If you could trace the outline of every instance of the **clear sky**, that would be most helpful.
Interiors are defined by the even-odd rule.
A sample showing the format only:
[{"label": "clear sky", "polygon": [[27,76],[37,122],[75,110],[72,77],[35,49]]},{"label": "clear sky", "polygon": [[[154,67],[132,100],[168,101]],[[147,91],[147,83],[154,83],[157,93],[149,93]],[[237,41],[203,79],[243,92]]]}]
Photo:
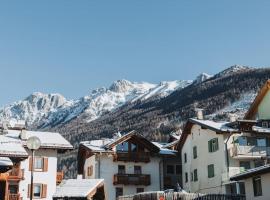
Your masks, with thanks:
[{"label": "clear sky", "polygon": [[91,89],[102,86],[108,86],[113,80],[126,79],[133,81],[147,81],[157,83],[162,80],[193,79],[201,72],[212,74],[232,65],[239,64],[254,66],[270,66],[270,11],[270,1],[238,0],[209,1],[205,0],[81,0],[61,0],[27,1],[15,0],[13,1],[1,1],[0,6],[0,87],[1,91],[0,106],[23,98],[35,91],[50,93],[58,92],[69,98],[77,98],[88,94]]}]

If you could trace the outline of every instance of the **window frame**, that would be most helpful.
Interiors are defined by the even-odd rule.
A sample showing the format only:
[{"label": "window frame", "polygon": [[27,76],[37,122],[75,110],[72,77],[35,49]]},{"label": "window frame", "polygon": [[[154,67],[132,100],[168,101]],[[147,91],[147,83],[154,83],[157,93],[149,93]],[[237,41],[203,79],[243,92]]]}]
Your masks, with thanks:
[{"label": "window frame", "polygon": [[[124,165],[118,165],[118,174],[126,174],[126,166]],[[123,167],[123,169],[122,169],[119,168]],[[122,173],[121,169],[122,170],[124,171]]]},{"label": "window frame", "polygon": [[[33,186],[33,192],[32,196],[33,194],[33,199],[38,199],[42,198],[42,184],[40,183],[34,183]],[[39,186],[40,190],[40,196],[36,196],[34,195],[35,193],[35,187],[38,186]]]},{"label": "window frame", "polygon": [[193,146],[193,159],[196,159],[198,157],[197,150],[197,146]]},{"label": "window frame", "polygon": [[198,181],[198,170],[196,169],[194,169],[193,174],[193,181],[196,182]]},{"label": "window frame", "polygon": [[211,153],[215,152],[219,150],[218,138],[216,137],[217,138],[212,138],[212,139],[208,141],[208,149],[209,153]]},{"label": "window frame", "polygon": [[208,178],[212,178],[215,177],[215,169],[214,164],[211,164],[207,166],[208,176]]},{"label": "window frame", "polygon": [[[262,190],[261,176],[256,176],[252,178],[252,182],[253,186],[254,197],[262,196],[263,195]],[[259,187],[259,188],[256,187],[256,185]],[[257,190],[258,188],[260,190]],[[258,184],[260,185],[257,185]]]},{"label": "window frame", "polygon": [[189,173],[185,172],[185,183],[188,183],[188,174]]},{"label": "window frame", "polygon": [[184,162],[187,163],[187,153],[184,153]]},{"label": "window frame", "polygon": [[[115,190],[115,197],[118,198],[118,197],[123,195],[123,187],[116,187]],[[117,194],[119,193],[119,189],[121,194]]]},{"label": "window frame", "polygon": [[[138,175],[142,174],[142,167],[138,165],[135,165],[134,168],[134,174],[138,174]],[[137,168],[137,169],[136,170],[136,168]]]}]

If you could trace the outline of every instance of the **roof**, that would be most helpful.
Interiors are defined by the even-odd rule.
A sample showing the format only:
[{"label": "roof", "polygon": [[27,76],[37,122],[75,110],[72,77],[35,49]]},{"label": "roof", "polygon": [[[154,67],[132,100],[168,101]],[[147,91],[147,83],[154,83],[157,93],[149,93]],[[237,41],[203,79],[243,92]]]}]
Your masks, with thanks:
[{"label": "roof", "polygon": [[[34,131],[30,131],[26,130],[25,133],[26,139],[24,140],[22,140],[24,146],[26,147],[26,140],[31,137],[34,136],[38,137],[40,139],[41,143],[41,148],[63,149],[73,149],[73,147],[63,136],[58,133],[52,132],[46,132]],[[8,132],[6,135],[7,137],[16,138],[20,138],[21,130],[8,130]]]},{"label": "roof", "polygon": [[177,151],[169,149],[166,147],[165,146],[169,144],[167,143],[164,144],[156,142],[151,142],[158,147],[160,149],[159,152],[160,155],[176,155]]},{"label": "roof", "polygon": [[82,145],[86,147],[92,151],[93,152],[107,152],[109,151],[105,149],[104,146],[105,145],[112,142],[113,141],[115,140],[112,139],[107,138],[99,140],[84,141],[79,144]]},{"label": "roof", "polygon": [[270,173],[270,165],[268,165],[270,164],[266,165],[255,168],[247,170],[246,171],[231,177],[230,179],[233,181],[236,181],[245,179],[255,176],[263,174]]},{"label": "roof", "polygon": [[54,193],[53,197],[86,197],[90,194],[92,193],[98,188],[104,185],[104,179],[68,179],[70,180],[65,180],[58,186],[57,186],[55,194]]},{"label": "roof", "polygon": [[180,139],[177,146],[177,149],[180,150],[184,144],[188,136],[191,132],[191,130],[194,124],[200,125],[201,127],[206,128],[215,132],[218,134],[231,133],[236,132],[240,132],[238,131],[240,130],[229,127],[230,122],[216,122],[208,120],[201,120],[193,118],[189,118],[184,127],[183,133],[181,134]]},{"label": "roof", "polygon": [[17,138],[10,137],[5,135],[0,135],[0,156],[3,157],[23,157],[27,158],[28,157],[28,153],[27,152],[23,146],[21,140]]},{"label": "roof", "polygon": [[244,119],[254,119],[258,109],[258,107],[267,93],[270,89],[270,80],[267,80],[266,82],[260,90],[257,95],[254,101],[253,102],[245,115]]},{"label": "roof", "polygon": [[6,166],[4,167],[9,166],[13,166],[13,162],[9,159],[11,158],[5,157],[0,157],[0,168],[2,166]]}]

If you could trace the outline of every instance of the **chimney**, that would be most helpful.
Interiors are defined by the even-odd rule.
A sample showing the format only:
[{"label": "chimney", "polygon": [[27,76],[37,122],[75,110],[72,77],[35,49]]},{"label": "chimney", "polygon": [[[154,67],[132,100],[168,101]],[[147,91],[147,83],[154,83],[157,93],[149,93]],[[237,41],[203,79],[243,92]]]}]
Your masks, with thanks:
[{"label": "chimney", "polygon": [[203,109],[197,108],[196,111],[197,119],[202,120],[204,119],[203,113]]},{"label": "chimney", "polygon": [[235,122],[236,120],[236,116],[233,114],[229,114],[229,121],[231,122]]},{"label": "chimney", "polygon": [[20,135],[20,139],[23,140],[27,140],[26,135],[26,130],[24,129],[22,129]]}]

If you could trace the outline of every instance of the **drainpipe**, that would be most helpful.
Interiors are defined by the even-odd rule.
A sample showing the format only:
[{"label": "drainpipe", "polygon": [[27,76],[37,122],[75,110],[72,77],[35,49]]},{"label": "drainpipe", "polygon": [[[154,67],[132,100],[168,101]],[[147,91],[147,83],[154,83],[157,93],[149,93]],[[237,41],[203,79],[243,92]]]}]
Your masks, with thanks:
[{"label": "drainpipe", "polygon": [[100,178],[100,156],[98,154],[98,178]]},{"label": "drainpipe", "polygon": [[232,132],[230,132],[229,136],[225,142],[226,157],[226,163],[227,171],[229,174],[229,158],[228,145],[227,145],[229,140],[232,135]]},{"label": "drainpipe", "polygon": [[159,163],[159,180],[160,184],[159,182],[160,186],[160,190],[164,189],[162,187],[162,180],[163,172],[161,170],[161,166],[163,163],[163,159],[161,156]]}]

